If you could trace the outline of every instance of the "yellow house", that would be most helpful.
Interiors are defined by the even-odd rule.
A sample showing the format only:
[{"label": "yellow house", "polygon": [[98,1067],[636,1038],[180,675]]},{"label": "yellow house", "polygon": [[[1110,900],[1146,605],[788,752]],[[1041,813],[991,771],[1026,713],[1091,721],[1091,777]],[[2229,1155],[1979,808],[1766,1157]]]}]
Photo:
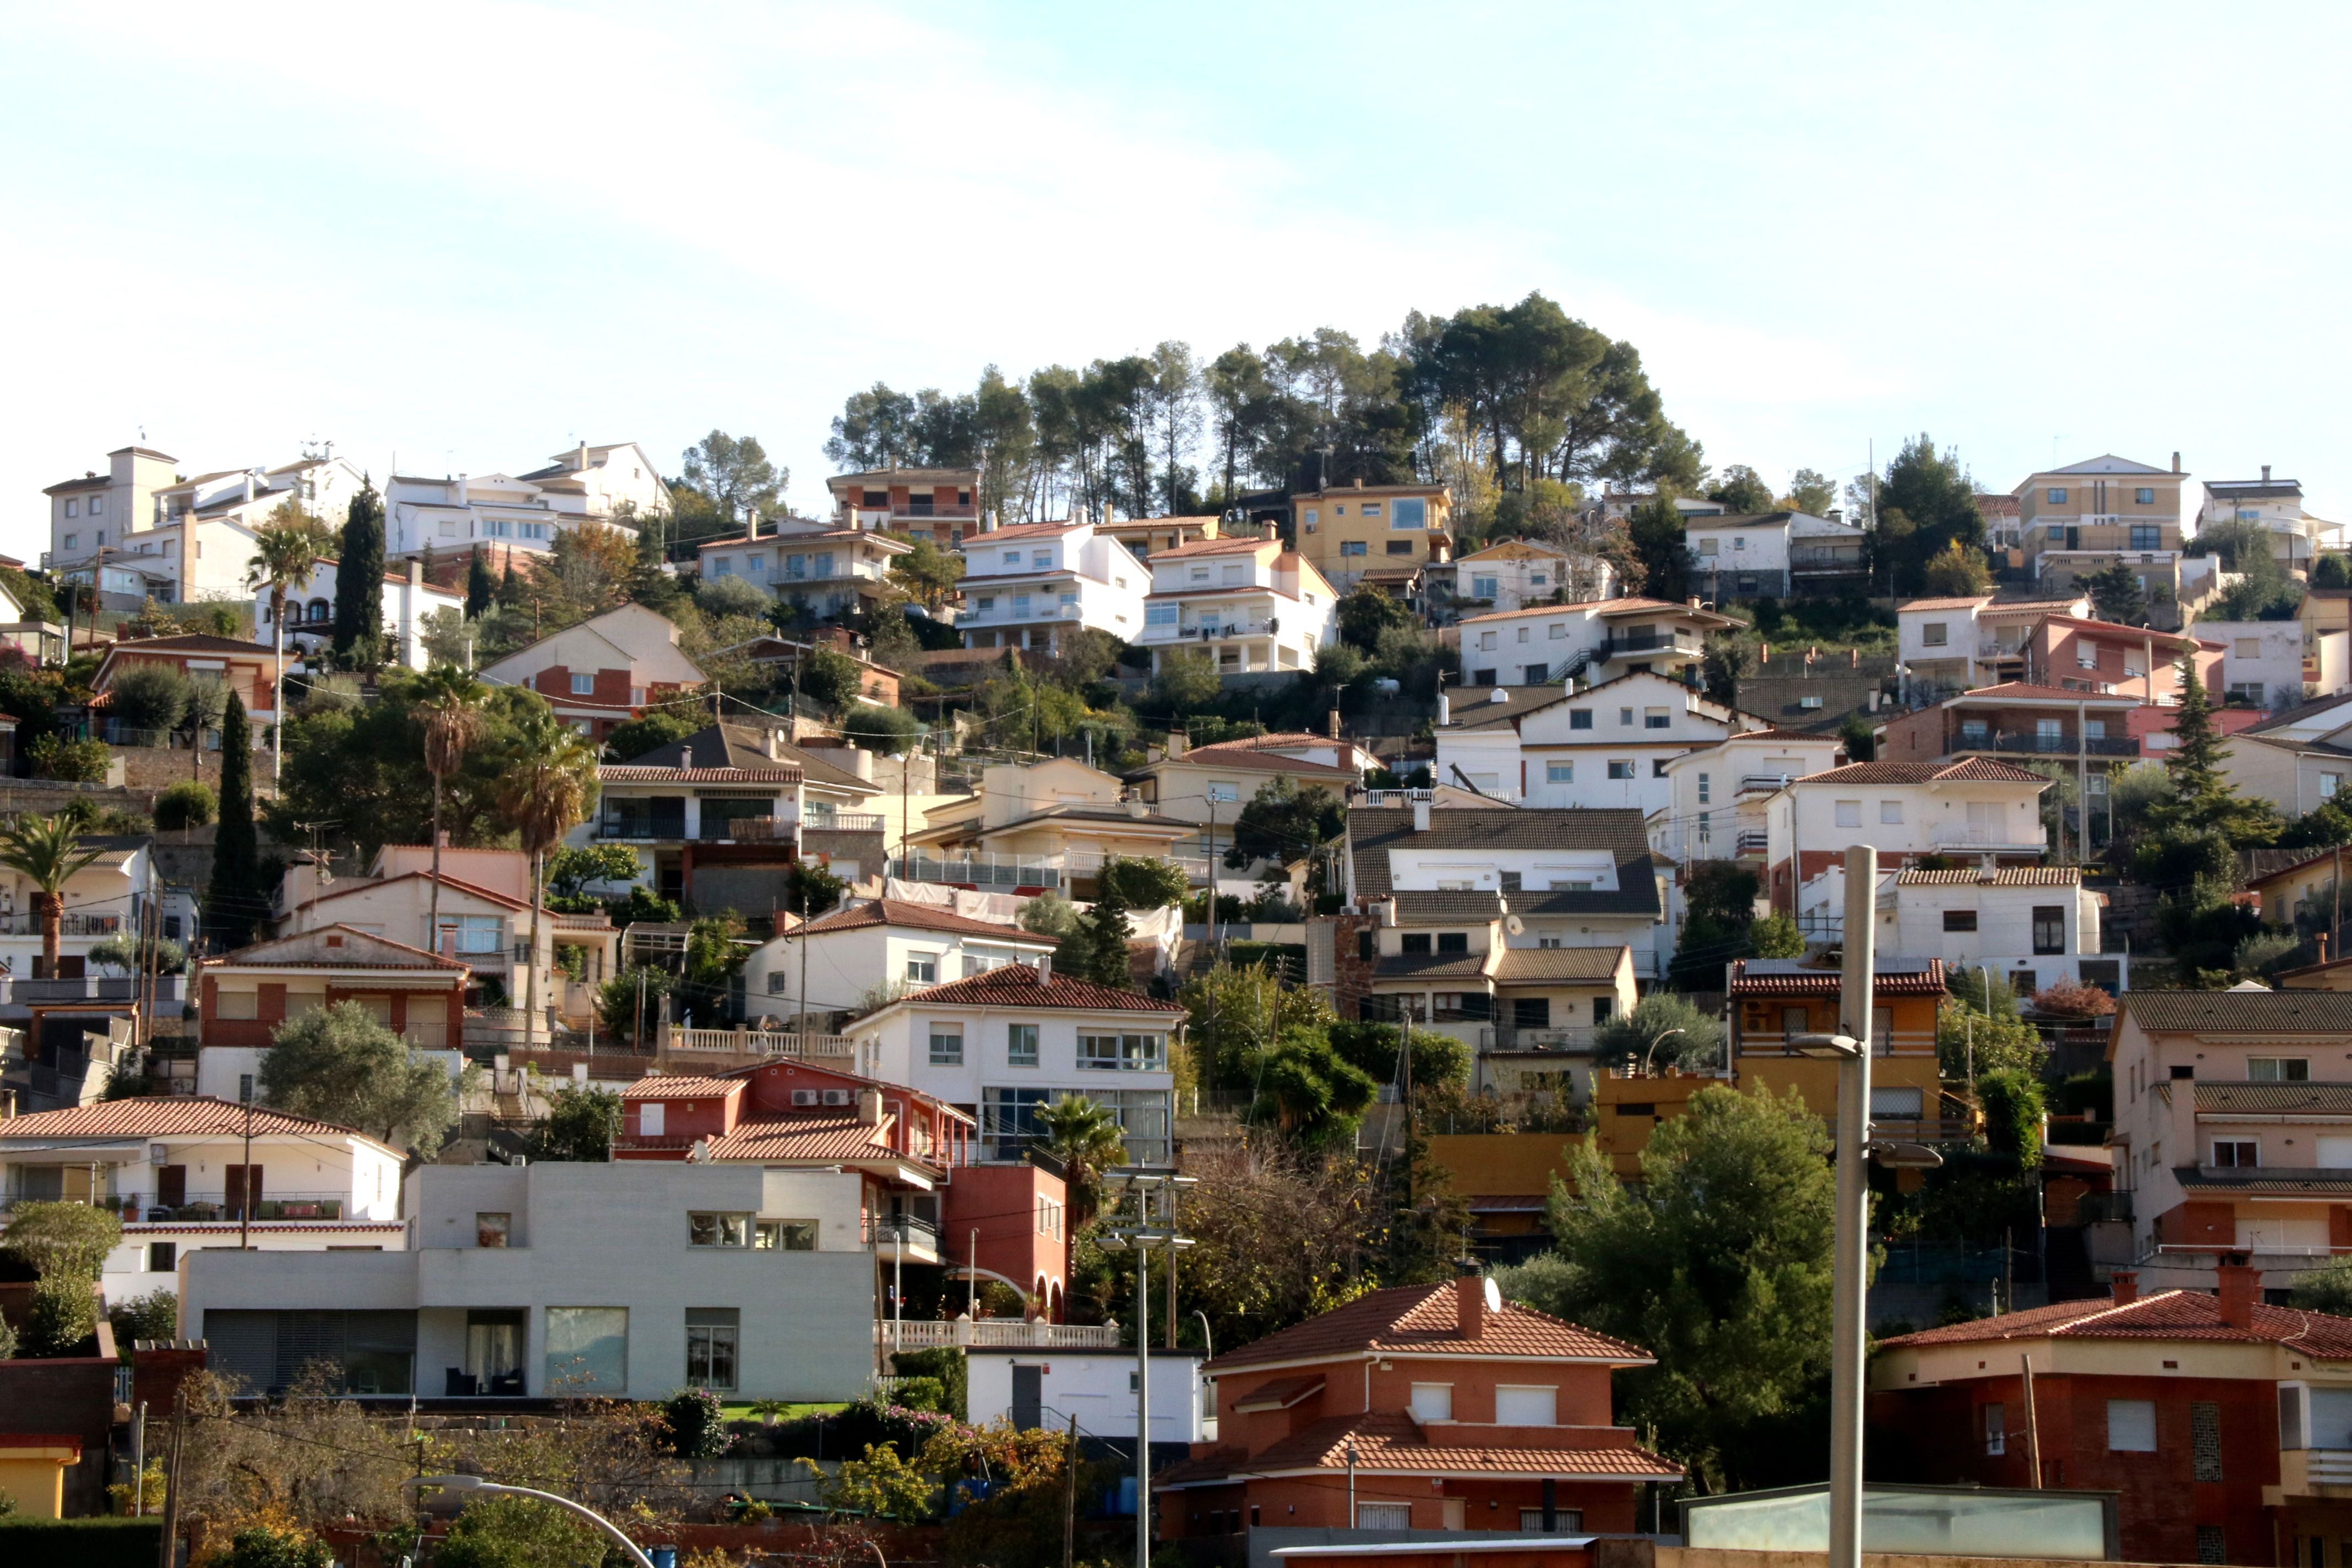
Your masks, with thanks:
[{"label": "yellow house", "polygon": [[2332,930],[2340,912],[2336,901],[2337,870],[2343,860],[2340,848],[2316,849],[2295,862],[2247,881],[2246,889],[2259,895],[2261,917],[2266,923]]},{"label": "yellow house", "polygon": [[1095,534],[1118,541],[1140,560],[1159,552],[1221,537],[1220,519],[1213,515],[1166,516],[1096,521]]},{"label": "yellow house", "polygon": [[1369,486],[1359,484],[1292,496],[1296,550],[1341,594],[1348,592],[1367,571],[1381,567],[1428,566],[1451,560],[1450,490],[1443,485]]},{"label": "yellow house", "polygon": [[65,1474],[81,1459],[80,1439],[70,1435],[0,1435],[0,1495],[13,1502],[20,1514],[33,1518],[57,1519],[63,1518]]},{"label": "yellow house", "polygon": [[1094,878],[1104,859],[1114,857],[1176,861],[1199,881],[1207,878],[1206,861],[1176,853],[1201,832],[1200,822],[1158,815],[1150,803],[1126,790],[1118,778],[1074,759],[1056,758],[1028,764],[996,764],[984,769],[980,793],[928,813],[929,826],[907,837],[908,852],[896,869],[902,878],[988,890],[1032,894],[1053,889],[1076,899],[1092,899]]},{"label": "yellow house", "polygon": [[2184,512],[2184,488],[2189,478],[2180,471],[2177,453],[2169,471],[2108,453],[2091,459],[2035,473],[2017,488],[2022,551],[2037,582],[2064,585],[2120,562],[2128,565],[2146,587],[2178,591],[2178,564],[2185,523],[2197,509],[2192,502]]},{"label": "yellow house", "polygon": [[[1839,1064],[1800,1055],[1788,1042],[1799,1034],[1839,1032],[1841,971],[1795,960],[1748,959],[1734,963],[1730,984],[1732,1058],[1735,1082],[1742,1090],[1768,1085],[1777,1095],[1797,1089],[1808,1108],[1833,1126],[1838,1109]],[[1936,1037],[1937,1009],[1947,990],[1943,960],[1886,957],[1877,962],[1873,1010],[1870,1116],[1874,1126],[1899,1136],[1936,1138],[1942,1131],[1941,1089]]]},{"label": "yellow house", "polygon": [[1717,1072],[1655,1069],[1645,1073],[1638,1067],[1608,1069],[1596,1078],[1593,1088],[1592,1116],[1593,1135],[1599,1152],[1609,1158],[1617,1175],[1629,1180],[1640,1176],[1639,1160],[1656,1127],[1663,1121],[1682,1115],[1698,1090],[1727,1082],[1726,1076]]},{"label": "yellow house", "polygon": [[1463,1196],[1472,1217],[1474,1244],[1486,1256],[1515,1262],[1549,1244],[1549,1198],[1552,1178],[1567,1176],[1566,1153],[1576,1134],[1503,1131],[1492,1133],[1439,1133],[1428,1138],[1431,1163],[1449,1174],[1454,1192]]}]

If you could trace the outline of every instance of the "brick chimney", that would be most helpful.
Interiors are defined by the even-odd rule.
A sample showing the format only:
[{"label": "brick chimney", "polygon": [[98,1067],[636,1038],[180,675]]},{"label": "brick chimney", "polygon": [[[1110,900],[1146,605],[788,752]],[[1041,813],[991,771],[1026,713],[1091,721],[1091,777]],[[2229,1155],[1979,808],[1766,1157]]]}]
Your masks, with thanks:
[{"label": "brick chimney", "polygon": [[2250,1331],[2252,1324],[2252,1309],[2260,1296],[2260,1270],[2249,1265],[2245,1252],[2224,1253],[2217,1268],[2217,1290],[2221,1321],[2227,1326]]},{"label": "brick chimney", "polygon": [[1456,1266],[1461,1269],[1454,1283],[1457,1330],[1462,1338],[1475,1341],[1482,1339],[1486,1310],[1487,1280],[1473,1263],[1466,1260]]},{"label": "brick chimney", "polygon": [[2111,1279],[2112,1298],[2115,1304],[2120,1306],[2131,1304],[2138,1300],[2138,1289],[2137,1270],[2116,1270]]}]

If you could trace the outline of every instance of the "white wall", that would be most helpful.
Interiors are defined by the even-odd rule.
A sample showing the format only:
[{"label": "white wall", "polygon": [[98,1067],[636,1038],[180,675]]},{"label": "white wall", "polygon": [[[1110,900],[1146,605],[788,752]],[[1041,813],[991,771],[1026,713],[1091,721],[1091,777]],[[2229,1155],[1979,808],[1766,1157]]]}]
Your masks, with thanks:
[{"label": "white wall", "polygon": [[[1775,572],[1786,574],[1790,565],[1788,522],[1738,528],[1721,526],[1723,520],[1693,518],[1685,521],[1685,542],[1691,553],[1693,573]],[[1711,558],[1705,546],[1712,540],[1717,548]]]},{"label": "white wall", "polygon": [[[897,983],[913,986],[963,979],[1009,962],[1031,962],[1053,950],[1052,942],[1026,942],[901,927],[871,926],[816,933],[808,939],[775,938],[755,949],[746,961],[744,973],[746,1015],[822,1012],[856,1006],[869,991]],[[933,979],[926,983],[910,973],[910,960],[919,954],[929,961]]]},{"label": "white wall", "polygon": [[2237,622],[2200,619],[2190,626],[2189,633],[2203,641],[2220,643],[2223,649],[2221,695],[2248,685],[2257,689],[2259,703],[2267,710],[2294,706],[2303,700],[2304,626],[2300,620]]},{"label": "white wall", "polygon": [[[975,1348],[968,1352],[967,1417],[982,1426],[1013,1415],[1013,1369],[1016,1364],[1041,1368],[1041,1419],[1045,1429],[1062,1431],[1075,1415],[1081,1435],[1132,1441],[1135,1431],[1137,1357],[1130,1352],[1092,1352],[1064,1349],[1006,1351]],[[1151,1378],[1150,1441],[1190,1442],[1204,1440],[1203,1420],[1214,1421],[1213,1385],[1201,1379],[1203,1352],[1154,1352],[1149,1358]]]}]

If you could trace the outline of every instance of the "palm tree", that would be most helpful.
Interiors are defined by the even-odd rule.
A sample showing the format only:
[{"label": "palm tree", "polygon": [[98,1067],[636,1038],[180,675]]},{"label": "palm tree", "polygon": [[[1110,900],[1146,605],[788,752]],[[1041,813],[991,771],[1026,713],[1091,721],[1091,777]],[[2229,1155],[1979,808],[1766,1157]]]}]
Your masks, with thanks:
[{"label": "palm tree", "polygon": [[596,754],[587,742],[543,705],[535,705],[517,724],[512,755],[499,782],[499,802],[503,815],[517,832],[521,847],[532,858],[531,910],[525,1014],[526,1046],[535,1039],[538,968],[537,958],[543,901],[542,882],[544,855],[574,826],[586,819],[594,797]]},{"label": "palm tree", "polygon": [[1083,1225],[1096,1211],[1101,1173],[1124,1158],[1123,1134],[1114,1111],[1084,1097],[1065,1095],[1033,1113],[1034,1125],[1046,1137],[1046,1151],[1062,1164],[1069,1188],[1075,1222]]},{"label": "palm tree", "polygon": [[95,861],[103,851],[102,847],[80,847],[81,826],[66,813],[46,816],[27,816],[0,831],[0,864],[26,877],[35,887],[34,900],[41,918],[43,977],[54,978],[58,965],[61,941],[63,889],[71,877]]},{"label": "palm tree", "polygon": [[282,767],[283,732],[284,615],[288,594],[310,578],[334,548],[334,533],[321,519],[305,510],[291,497],[278,505],[255,531],[256,552],[247,563],[247,585],[267,587],[269,595],[275,657],[272,710],[275,717],[273,746],[273,785],[279,781]]},{"label": "palm tree", "polygon": [[487,689],[468,673],[448,665],[431,670],[425,679],[425,695],[416,705],[423,715],[425,763],[433,783],[432,885],[430,889],[427,936],[428,945],[437,952],[440,941],[437,916],[440,885],[443,795],[446,781],[461,767],[467,752],[480,740],[487,726],[481,708],[488,696]]}]

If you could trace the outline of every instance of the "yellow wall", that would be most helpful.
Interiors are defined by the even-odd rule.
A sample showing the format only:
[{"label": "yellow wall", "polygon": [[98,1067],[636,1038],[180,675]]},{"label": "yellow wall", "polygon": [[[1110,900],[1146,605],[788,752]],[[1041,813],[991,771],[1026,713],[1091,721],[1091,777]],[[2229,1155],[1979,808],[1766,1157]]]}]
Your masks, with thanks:
[{"label": "yellow wall", "polygon": [[1566,1173],[1565,1153],[1574,1135],[1556,1133],[1511,1132],[1482,1134],[1433,1134],[1429,1139],[1431,1159],[1451,1173],[1455,1192],[1464,1196],[1543,1196],[1549,1194],[1551,1175]]},{"label": "yellow wall", "polygon": [[[1627,1078],[1610,1072],[1595,1079],[1592,1114],[1598,1146],[1621,1178],[1639,1175],[1639,1159],[1657,1124],[1684,1113],[1692,1096],[1706,1088],[1722,1084],[1725,1080],[1712,1076],[1685,1075]],[[1622,1110],[1624,1106],[1650,1106],[1649,1111]]]},{"label": "yellow wall", "polygon": [[45,1446],[38,1447],[28,1446],[0,1446],[0,1493],[14,1500],[20,1513],[36,1518],[62,1518],[64,1470],[78,1459],[78,1450],[70,1446]]},{"label": "yellow wall", "polygon": [[[1338,574],[1352,575],[1381,566],[1424,565],[1438,559],[1437,544],[1450,540],[1450,502],[1442,487],[1418,490],[1391,491],[1330,490],[1294,500],[1297,552],[1328,579]],[[1390,526],[1393,502],[1400,499],[1426,500],[1428,527],[1410,532],[1392,531]],[[1342,541],[1360,541],[1366,547],[1362,555],[1342,555]],[[1387,548],[1390,541],[1412,542],[1411,553],[1390,554]],[[1361,510],[1368,503],[1380,506],[1379,516],[1366,517]],[[1315,512],[1314,532],[1308,532],[1307,512]]]},{"label": "yellow wall", "polygon": [[[1837,1063],[1785,1054],[1782,1046],[1782,1009],[1802,1005],[1808,1009],[1810,1032],[1832,1033],[1837,1029],[1838,999],[1832,996],[1803,998],[1766,996],[1741,998],[1740,1047],[1735,1064],[1738,1085],[1744,1089],[1767,1084],[1776,1095],[1796,1088],[1809,1110],[1833,1123],[1837,1110]],[[1903,996],[1884,999],[1879,1005],[1892,1012],[1893,1053],[1872,1058],[1873,1089],[1919,1088],[1924,1119],[1934,1120],[1937,1114],[1940,1080],[1935,1042],[1936,996]]]}]

